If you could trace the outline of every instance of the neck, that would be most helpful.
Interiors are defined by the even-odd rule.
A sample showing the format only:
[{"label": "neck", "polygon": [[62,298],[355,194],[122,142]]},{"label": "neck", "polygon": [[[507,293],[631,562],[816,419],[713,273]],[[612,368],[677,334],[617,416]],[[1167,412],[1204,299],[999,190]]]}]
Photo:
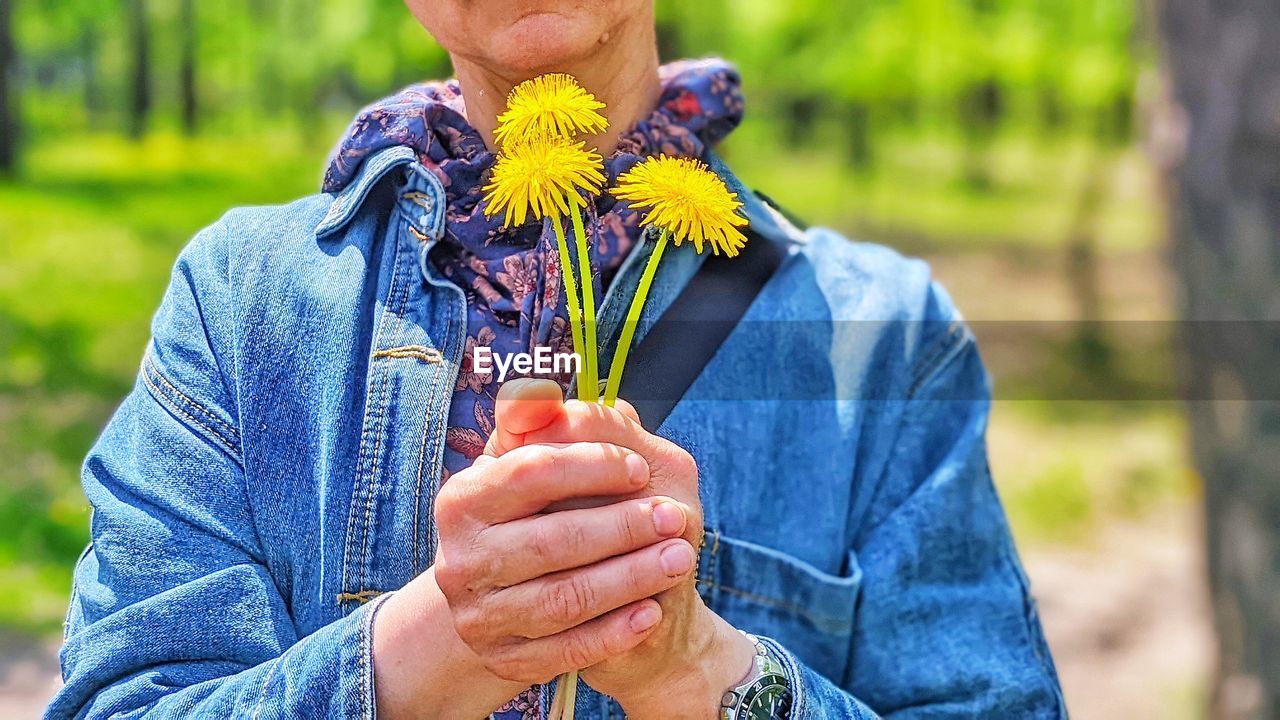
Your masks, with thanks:
[{"label": "neck", "polygon": [[581,138],[606,157],[613,152],[622,133],[652,113],[661,92],[658,70],[659,65],[652,23],[636,27],[619,27],[602,37],[590,55],[555,67],[547,67],[524,73],[504,72],[462,56],[451,56],[466,107],[467,119],[480,133],[490,148],[497,123],[496,118],[505,108],[506,97],[515,85],[529,78],[548,72],[564,72],[572,75],[607,107],[602,111],[610,125],[602,134]]}]

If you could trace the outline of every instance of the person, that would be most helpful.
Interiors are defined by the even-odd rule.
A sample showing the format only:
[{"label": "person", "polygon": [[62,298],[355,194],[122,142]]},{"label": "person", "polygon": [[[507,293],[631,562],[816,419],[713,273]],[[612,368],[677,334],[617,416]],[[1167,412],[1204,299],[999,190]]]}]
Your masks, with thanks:
[{"label": "person", "polygon": [[[575,714],[582,718],[1061,717],[1065,713],[1054,669],[985,460],[989,384],[971,334],[924,264],[823,230],[801,231],[742,185],[712,151],[744,113],[737,72],[720,60],[658,64],[652,0],[534,1],[409,0],[408,7],[451,56],[457,81],[416,85],[361,112],[331,158],[323,192],[285,206],[233,210],[180,253],[136,383],[86,459],[82,484],[93,507],[91,544],[77,564],[62,657],[65,684],[48,709],[49,717],[536,718],[547,714],[557,674],[581,669]],[[636,410],[563,399],[569,378],[527,378],[503,384],[473,362],[477,345],[497,353],[571,347],[552,232],[538,221],[508,228],[482,211],[496,119],[513,85],[551,70],[570,74],[605,103],[609,127],[589,141],[603,152],[609,183],[642,158],[662,154],[703,158],[739,195],[753,242],[777,243],[786,256],[655,433],[639,422]],[[603,343],[634,290],[647,241],[635,212],[605,191],[586,208]],[[646,328],[696,275],[703,257],[686,246],[664,257],[640,322]]]}]

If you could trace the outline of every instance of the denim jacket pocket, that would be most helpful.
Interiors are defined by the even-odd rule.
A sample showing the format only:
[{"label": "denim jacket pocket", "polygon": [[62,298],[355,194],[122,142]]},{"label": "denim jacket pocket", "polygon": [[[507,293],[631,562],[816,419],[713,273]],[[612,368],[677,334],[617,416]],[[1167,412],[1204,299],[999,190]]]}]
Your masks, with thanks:
[{"label": "denim jacket pocket", "polygon": [[861,570],[853,553],[849,553],[842,575],[832,575],[786,553],[709,530],[701,555],[697,580],[700,593],[709,606],[727,621],[739,629],[768,636],[776,640],[815,670],[830,678],[842,678],[848,660],[855,610],[861,582]]}]

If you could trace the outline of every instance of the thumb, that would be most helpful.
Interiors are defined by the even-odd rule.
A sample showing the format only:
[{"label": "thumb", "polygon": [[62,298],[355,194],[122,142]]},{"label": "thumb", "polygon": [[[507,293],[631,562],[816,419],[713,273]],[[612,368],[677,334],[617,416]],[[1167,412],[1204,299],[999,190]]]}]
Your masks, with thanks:
[{"label": "thumb", "polygon": [[547,379],[519,378],[506,383],[500,389],[495,400],[495,414],[496,426],[486,446],[486,454],[497,456],[522,445],[524,434],[547,427],[564,416],[564,398],[559,384]]}]

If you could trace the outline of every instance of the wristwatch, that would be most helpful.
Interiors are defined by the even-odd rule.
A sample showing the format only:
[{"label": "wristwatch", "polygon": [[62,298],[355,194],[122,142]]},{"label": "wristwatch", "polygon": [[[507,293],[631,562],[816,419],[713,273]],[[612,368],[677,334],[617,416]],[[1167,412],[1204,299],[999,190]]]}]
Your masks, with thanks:
[{"label": "wristwatch", "polygon": [[741,683],[725,692],[721,700],[720,720],[785,720],[789,718],[793,699],[791,684],[781,661],[756,637],[744,632],[747,638],[753,642],[756,650],[752,669]]}]

